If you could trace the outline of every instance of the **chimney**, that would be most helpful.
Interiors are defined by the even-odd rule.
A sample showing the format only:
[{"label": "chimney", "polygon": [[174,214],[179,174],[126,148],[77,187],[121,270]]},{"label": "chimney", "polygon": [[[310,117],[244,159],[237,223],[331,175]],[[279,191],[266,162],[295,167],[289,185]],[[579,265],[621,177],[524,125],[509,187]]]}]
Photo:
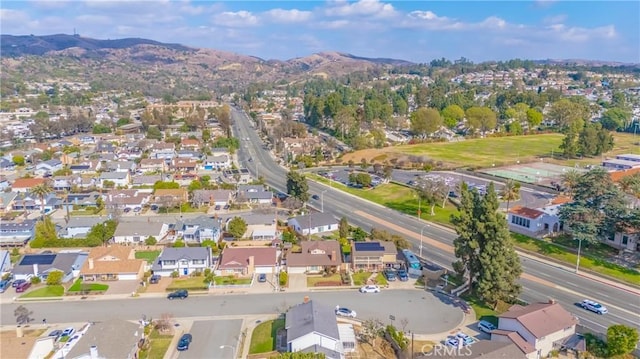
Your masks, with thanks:
[{"label": "chimney", "polygon": [[332,251],[331,254],[331,261],[333,262],[337,261],[337,258],[336,251]]},{"label": "chimney", "polygon": [[33,266],[33,272],[34,276],[38,276],[39,272],[39,268],[37,263],[34,263]]},{"label": "chimney", "polygon": [[549,304],[556,304],[556,300],[551,298],[549,298],[548,303]]},{"label": "chimney", "polygon": [[98,350],[96,345],[92,345],[90,348],[90,358],[93,359],[98,359],[99,357]]},{"label": "chimney", "polygon": [[255,259],[255,257],[253,256],[249,256],[248,261],[248,274],[250,275],[254,273],[255,263],[254,265]]},{"label": "chimney", "polygon": [[93,258],[89,258],[88,261],[89,269],[94,269],[94,262]]},{"label": "chimney", "polygon": [[310,300],[309,296],[305,296],[303,299],[303,303],[308,303]]}]

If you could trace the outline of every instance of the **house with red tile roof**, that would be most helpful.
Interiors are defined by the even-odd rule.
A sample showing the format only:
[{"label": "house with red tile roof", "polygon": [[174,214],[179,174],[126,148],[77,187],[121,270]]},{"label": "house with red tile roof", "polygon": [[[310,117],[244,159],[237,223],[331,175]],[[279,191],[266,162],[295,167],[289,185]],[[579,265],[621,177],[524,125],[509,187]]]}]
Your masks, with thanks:
[{"label": "house with red tile roof", "polygon": [[13,192],[21,192],[25,193],[30,191],[30,189],[36,186],[43,184],[47,182],[47,180],[43,178],[17,178],[13,183],[11,187]]},{"label": "house with red tile roof", "polygon": [[516,206],[509,209],[507,220],[511,231],[533,237],[541,237],[548,234],[563,231],[563,226],[559,217],[559,210],[562,204],[552,204],[541,208],[532,208],[520,206]]},{"label": "house with red tile roof", "polygon": [[575,334],[578,319],[553,300],[546,302],[536,303],[526,306],[514,305],[509,310],[498,317],[498,328],[491,332],[491,341],[512,342],[530,359],[547,357],[552,350],[559,349],[566,340]]}]

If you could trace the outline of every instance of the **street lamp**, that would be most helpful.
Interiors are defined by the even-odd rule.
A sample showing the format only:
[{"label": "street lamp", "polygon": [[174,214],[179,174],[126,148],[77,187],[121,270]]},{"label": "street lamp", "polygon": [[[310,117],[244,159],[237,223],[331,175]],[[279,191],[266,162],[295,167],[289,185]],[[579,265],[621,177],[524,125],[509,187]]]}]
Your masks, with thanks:
[{"label": "street lamp", "polygon": [[232,349],[233,359],[237,358],[236,357],[236,347],[232,345],[222,345],[218,348],[222,349],[227,348],[227,347]]},{"label": "street lamp", "polygon": [[420,234],[420,240],[419,251],[419,255],[422,259],[423,240],[423,232],[425,228],[430,227],[430,226],[431,225],[427,224],[421,229]]},{"label": "street lamp", "polygon": [[327,192],[326,188],[325,191],[324,189],[321,193],[321,212],[324,213],[323,200],[323,196],[325,192]]},{"label": "street lamp", "polygon": [[581,249],[581,244],[583,239],[579,238],[578,241],[579,241],[579,245],[577,254],[577,258],[575,272],[577,275],[579,268],[580,259]]}]

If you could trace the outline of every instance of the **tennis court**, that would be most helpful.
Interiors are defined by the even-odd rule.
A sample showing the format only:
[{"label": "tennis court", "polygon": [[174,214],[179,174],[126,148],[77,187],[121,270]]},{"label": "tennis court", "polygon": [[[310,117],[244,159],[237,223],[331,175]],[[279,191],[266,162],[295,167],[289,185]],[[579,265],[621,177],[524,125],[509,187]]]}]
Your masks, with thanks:
[{"label": "tennis court", "polygon": [[552,186],[551,182],[560,182],[563,174],[570,170],[574,170],[585,173],[586,169],[582,168],[557,165],[556,164],[546,163],[541,161],[525,164],[514,165],[495,168],[482,169],[481,172],[498,177],[515,180],[521,182],[538,184],[548,186]]}]

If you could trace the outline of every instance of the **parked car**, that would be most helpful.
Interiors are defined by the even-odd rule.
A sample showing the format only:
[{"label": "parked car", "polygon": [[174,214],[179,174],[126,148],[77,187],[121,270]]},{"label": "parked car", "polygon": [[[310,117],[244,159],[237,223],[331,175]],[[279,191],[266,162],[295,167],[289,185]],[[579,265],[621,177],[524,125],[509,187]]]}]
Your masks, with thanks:
[{"label": "parked car", "polygon": [[48,334],[49,337],[53,337],[57,339],[57,338],[62,336],[62,330],[54,330]]},{"label": "parked car", "polygon": [[586,299],[581,302],[581,307],[601,315],[606,314],[608,313],[608,309],[604,306],[594,301],[593,301]]},{"label": "parked car", "polygon": [[178,299],[184,299],[188,297],[188,291],[186,290],[178,290],[168,294],[167,297],[169,300]]},{"label": "parked car", "polygon": [[3,280],[1,281],[0,282],[0,293],[6,292],[7,287],[8,289],[11,284],[12,283],[8,280]]},{"label": "parked car", "polygon": [[258,282],[266,282],[267,280],[266,274],[262,273],[260,274],[259,274],[258,278]]},{"label": "parked car", "polygon": [[396,279],[396,275],[394,271],[389,269],[384,271],[384,275],[388,282],[389,281],[395,281]]},{"label": "parked car", "polygon": [[27,282],[26,280],[22,279],[17,279],[19,280],[15,280],[12,284],[12,287],[15,288],[24,283]]},{"label": "parked car", "polygon": [[351,310],[347,308],[338,307],[335,312],[337,316],[342,316],[346,317],[355,318],[356,316],[356,312]]},{"label": "parked car", "polygon": [[133,211],[136,213],[140,212],[141,211],[141,207],[135,207]]},{"label": "parked car", "polygon": [[192,340],[192,335],[188,333],[184,333],[181,337],[178,343],[177,348],[178,351],[184,351],[189,349],[189,346]]},{"label": "parked car", "polygon": [[400,281],[408,281],[409,279],[409,277],[407,271],[403,269],[401,269],[397,271],[397,275]]},{"label": "parked car", "polygon": [[459,342],[458,339],[454,338],[455,337],[451,337],[447,339],[445,343],[448,346],[453,347],[457,347]]},{"label": "parked car", "polygon": [[462,341],[463,345],[466,346],[473,344],[475,341],[475,339],[468,335],[462,332],[458,332],[455,337],[457,340]]},{"label": "parked car", "polygon": [[16,292],[16,293],[20,293],[24,292],[31,286],[31,282],[28,282],[26,281],[22,283],[15,288]]},{"label": "parked car", "polygon": [[317,200],[321,199],[320,198],[319,196],[314,194],[313,196],[312,194],[312,199]]},{"label": "parked car", "polygon": [[486,333],[490,333],[497,328],[491,323],[485,320],[482,320],[478,322],[478,329],[483,332]]},{"label": "parked car", "polygon": [[153,211],[157,211],[159,209],[158,205],[153,204],[153,205],[150,206],[150,209]]},{"label": "parked car", "polygon": [[216,211],[221,210],[221,206],[220,205],[216,205],[214,208]]},{"label": "parked car", "polygon": [[131,210],[131,208],[127,207],[124,209],[124,213],[129,213]]},{"label": "parked car", "polygon": [[362,287],[361,287],[359,291],[362,293],[379,293],[380,291],[380,287],[376,285],[366,285]]},{"label": "parked car", "polygon": [[62,337],[69,336],[73,335],[75,333],[75,329],[73,327],[69,327],[65,329],[64,329],[61,334],[60,336]]},{"label": "parked car", "polygon": [[223,207],[224,210],[228,210],[230,207],[228,204]]},{"label": "parked car", "polygon": [[160,275],[155,274],[150,277],[149,282],[151,284],[156,284],[160,281],[161,277]]}]

